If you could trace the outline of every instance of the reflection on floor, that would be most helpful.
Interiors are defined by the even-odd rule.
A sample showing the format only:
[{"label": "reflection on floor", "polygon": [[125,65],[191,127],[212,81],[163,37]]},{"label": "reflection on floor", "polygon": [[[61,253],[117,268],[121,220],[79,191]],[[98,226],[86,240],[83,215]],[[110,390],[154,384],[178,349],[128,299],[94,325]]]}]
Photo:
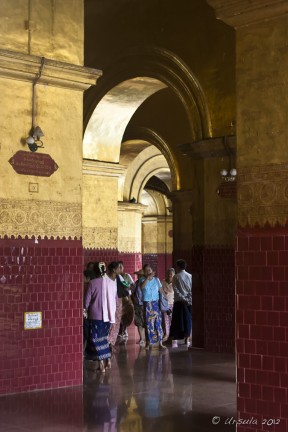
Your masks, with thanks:
[{"label": "reflection on floor", "polygon": [[235,427],[232,423],[236,416],[236,400],[235,365],[233,356],[229,355],[205,353],[197,350],[188,352],[185,347],[165,352],[140,350],[138,346],[131,342],[126,345],[119,346],[117,355],[113,358],[113,368],[102,375],[95,371],[94,362],[84,362],[84,383],[83,387],[29,393],[18,395],[0,397],[0,430],[7,432],[82,432],[86,431],[105,432],[223,432],[235,432]]}]

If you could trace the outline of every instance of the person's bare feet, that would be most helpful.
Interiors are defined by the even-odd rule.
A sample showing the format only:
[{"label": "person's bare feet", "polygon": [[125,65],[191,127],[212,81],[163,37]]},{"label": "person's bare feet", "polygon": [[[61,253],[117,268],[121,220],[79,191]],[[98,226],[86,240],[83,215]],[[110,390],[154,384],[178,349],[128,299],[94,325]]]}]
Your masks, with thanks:
[{"label": "person's bare feet", "polygon": [[106,360],[106,369],[111,369],[112,365],[111,363],[111,359],[110,358]]},{"label": "person's bare feet", "polygon": [[105,373],[105,368],[103,360],[99,361],[99,368],[98,366],[97,371],[102,372],[100,373]]}]

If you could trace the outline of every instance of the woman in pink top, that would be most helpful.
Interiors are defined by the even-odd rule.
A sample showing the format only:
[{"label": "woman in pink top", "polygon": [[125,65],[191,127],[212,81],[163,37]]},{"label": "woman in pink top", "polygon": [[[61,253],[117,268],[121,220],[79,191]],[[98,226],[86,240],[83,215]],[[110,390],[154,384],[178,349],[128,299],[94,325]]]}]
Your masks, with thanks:
[{"label": "woman in pink top", "polygon": [[99,272],[97,271],[96,278],[91,281],[85,294],[84,303],[84,307],[88,314],[89,324],[89,335],[85,353],[87,359],[100,361],[98,371],[105,372],[105,368],[111,368],[111,353],[108,341],[108,336],[111,326],[115,321],[115,317],[117,290],[116,280],[117,272],[112,263],[108,266],[109,276],[101,276],[101,272],[99,267]]}]

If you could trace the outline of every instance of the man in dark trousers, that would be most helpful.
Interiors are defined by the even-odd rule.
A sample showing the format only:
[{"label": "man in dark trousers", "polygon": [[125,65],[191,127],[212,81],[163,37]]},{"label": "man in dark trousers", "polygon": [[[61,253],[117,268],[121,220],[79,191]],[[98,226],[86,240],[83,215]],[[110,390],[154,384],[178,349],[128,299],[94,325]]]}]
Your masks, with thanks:
[{"label": "man in dark trousers", "polygon": [[178,340],[183,339],[187,342],[191,336],[192,328],[192,275],[186,271],[187,264],[185,260],[180,259],[176,261],[176,274],[173,278],[172,282],[174,293],[174,302],[171,326],[170,331],[170,338],[172,338],[172,348],[178,348]]}]

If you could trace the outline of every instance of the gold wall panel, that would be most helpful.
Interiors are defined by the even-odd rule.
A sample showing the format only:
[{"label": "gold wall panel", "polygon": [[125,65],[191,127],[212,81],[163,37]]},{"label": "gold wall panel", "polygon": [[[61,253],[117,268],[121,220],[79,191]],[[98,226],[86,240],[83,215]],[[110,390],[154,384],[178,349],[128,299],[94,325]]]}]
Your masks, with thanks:
[{"label": "gold wall panel", "polygon": [[117,228],[111,228],[99,226],[95,227],[87,227],[83,226],[83,245],[85,248],[108,249],[117,249],[117,243],[118,235]]},{"label": "gold wall panel", "polygon": [[142,248],[142,253],[145,254],[156,254],[158,253],[157,230],[157,219],[155,216],[154,218],[150,217],[148,222],[147,218],[143,218],[142,225],[142,235],[143,239]]},{"label": "gold wall panel", "polygon": [[0,14],[1,18],[0,23],[1,47],[7,49],[25,53],[38,55],[76,64],[83,64],[84,26],[84,2],[81,0],[10,0],[0,2]]},{"label": "gold wall panel", "polygon": [[276,164],[288,161],[287,146],[288,137],[287,118],[288,107],[287,78],[288,61],[287,50],[287,32],[288,20],[287,16],[268,22],[253,24],[253,32],[250,27],[240,28],[237,32],[237,60],[236,64],[237,74],[237,99],[238,103],[237,116],[237,151],[238,167],[244,167],[256,165]]},{"label": "gold wall panel", "polygon": [[0,236],[2,239],[5,235],[9,237],[13,236],[30,237],[47,236],[48,238],[53,237],[68,238],[68,237],[80,239],[82,232],[81,204],[77,204],[49,201],[27,200],[18,200],[0,199]]},{"label": "gold wall panel", "polygon": [[96,173],[92,174],[83,174],[83,175],[83,231],[83,246],[86,248],[94,248],[117,249],[118,245],[118,234],[117,236],[118,224],[117,207],[118,177],[110,177],[108,173],[101,175]]},{"label": "gold wall panel", "polygon": [[141,224],[142,220],[142,216],[145,210],[145,206],[138,204],[129,203],[123,202],[118,202],[118,248],[119,252],[136,253],[141,253],[142,247],[142,228]]},{"label": "gold wall panel", "polygon": [[[82,163],[82,92],[48,86],[37,85],[37,121],[44,133],[43,141],[44,149],[39,149],[38,153],[42,152],[50,155],[59,167],[57,171],[49,178],[16,174],[8,160],[19,150],[26,150],[30,153],[27,147],[21,142],[28,136],[31,126],[31,98],[32,84],[25,82],[0,78],[0,90],[2,101],[0,108],[0,124],[1,128],[0,145],[1,149],[0,162],[0,198],[16,200],[35,199],[39,201],[48,201],[74,203],[81,203]],[[29,188],[29,182],[38,184],[39,193],[30,193]]]},{"label": "gold wall panel", "polygon": [[168,234],[172,231],[173,225],[172,216],[157,216],[153,217],[147,216],[149,217],[143,217],[142,222],[142,234],[143,238],[142,243],[142,254],[171,254],[173,249],[173,238]]},{"label": "gold wall panel", "polygon": [[277,224],[284,225],[287,223],[288,215],[288,163],[283,164],[270,164],[259,166],[243,168],[239,171],[238,210],[239,225],[244,226],[249,225],[253,226],[256,224],[262,226],[268,223],[272,226]]}]

